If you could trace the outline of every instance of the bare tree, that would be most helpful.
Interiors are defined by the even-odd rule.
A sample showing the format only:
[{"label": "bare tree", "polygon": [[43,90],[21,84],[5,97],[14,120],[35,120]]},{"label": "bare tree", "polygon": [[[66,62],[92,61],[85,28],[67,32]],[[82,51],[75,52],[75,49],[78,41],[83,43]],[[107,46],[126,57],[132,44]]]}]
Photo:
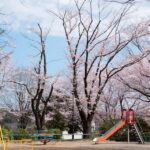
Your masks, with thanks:
[{"label": "bare tree", "polygon": [[105,0],[108,2],[112,2],[122,4],[131,4],[135,2],[137,0]]},{"label": "bare tree", "polygon": [[[9,75],[9,71],[11,67],[10,66],[11,56],[12,52],[8,52],[8,50],[6,53],[5,48],[9,45],[8,38],[6,29],[6,25],[5,23],[0,21],[0,88],[1,90],[4,86],[5,85],[4,80],[6,80],[6,79]],[[1,13],[1,10],[0,12],[0,16],[3,15],[5,15]]]},{"label": "bare tree", "polygon": [[[47,109],[48,104],[51,100],[51,98],[53,91],[53,87],[54,83],[50,83],[47,71],[47,67],[46,50],[45,48],[46,44],[47,34],[44,33],[42,28],[39,23],[38,26],[38,32],[35,32],[39,39],[39,49],[38,47],[39,53],[39,60],[37,65],[35,66],[34,71],[34,72],[37,77],[35,85],[34,93],[29,89],[27,87],[27,90],[31,97],[31,106],[33,113],[35,117],[35,122],[38,130],[43,129],[43,128],[45,124],[45,117]],[[50,85],[49,89],[48,86],[48,85]]]},{"label": "bare tree", "polygon": [[[143,38],[148,32],[146,24],[142,23],[137,25],[125,24],[125,20],[131,7],[131,4],[123,5],[118,12],[110,11],[110,6],[108,11],[103,11],[107,8],[103,0],[102,3],[98,3],[98,1],[86,0],[79,1],[75,0],[75,6],[63,12],[56,13],[51,11],[54,15],[56,15],[62,22],[67,42],[69,55],[68,56],[70,67],[71,74],[72,92],[76,106],[77,106],[80,117],[82,121],[83,132],[88,135],[91,131],[91,123],[92,121],[103,91],[110,79],[119,72],[128,67],[138,62],[148,54],[146,53],[138,56],[134,55],[133,45],[135,46],[137,51],[142,48],[139,45],[138,39]],[[120,63],[120,58],[125,59],[125,60],[124,63]],[[130,59],[126,59],[127,57]]]},{"label": "bare tree", "polygon": [[[44,128],[45,122],[45,117],[47,110],[48,105],[51,101],[51,95],[52,97],[54,82],[56,81],[51,80],[51,78],[52,77],[48,76],[47,69],[46,49],[45,47],[46,45],[46,41],[49,31],[44,32],[40,24],[37,25],[38,29],[39,30],[32,29],[31,31],[37,36],[38,40],[34,40],[29,38],[35,44],[31,45],[38,50],[38,55],[35,56],[38,57],[39,57],[37,64],[34,63],[34,67],[30,74],[32,76],[33,84],[32,86],[29,86],[26,82],[10,81],[19,85],[24,86],[29,95],[31,106],[31,108],[35,118],[35,123],[38,131]],[[20,96],[20,93],[17,93],[19,99],[22,95],[22,93]]]},{"label": "bare tree", "polygon": [[5,81],[9,78],[11,70],[12,70],[11,67],[10,61],[11,59],[11,53],[4,52],[3,50],[0,50],[0,90],[4,89],[5,85]]}]

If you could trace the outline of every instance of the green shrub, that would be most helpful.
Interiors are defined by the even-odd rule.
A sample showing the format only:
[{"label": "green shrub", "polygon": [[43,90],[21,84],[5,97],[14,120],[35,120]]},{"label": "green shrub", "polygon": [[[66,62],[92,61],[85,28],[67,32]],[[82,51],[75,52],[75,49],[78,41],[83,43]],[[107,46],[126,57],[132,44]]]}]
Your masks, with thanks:
[{"label": "green shrub", "polygon": [[9,138],[10,140],[14,140],[13,131],[14,130],[10,130],[9,133]]},{"label": "green shrub", "polygon": [[8,129],[4,128],[2,128],[2,132],[4,136],[7,135],[8,135],[9,131]]},{"label": "green shrub", "polygon": [[54,128],[54,139],[61,139],[61,138],[62,134],[61,136],[62,132],[60,129],[56,128],[55,130]]},{"label": "green shrub", "polygon": [[56,109],[54,112],[53,119],[52,120],[48,120],[46,123],[46,128],[49,129],[59,129],[63,131],[64,130],[67,128],[67,123],[64,116],[58,111]]},{"label": "green shrub", "polygon": [[17,131],[13,133],[13,136],[15,140],[18,140],[31,138],[31,135],[28,133],[29,132],[24,129],[18,129]]}]

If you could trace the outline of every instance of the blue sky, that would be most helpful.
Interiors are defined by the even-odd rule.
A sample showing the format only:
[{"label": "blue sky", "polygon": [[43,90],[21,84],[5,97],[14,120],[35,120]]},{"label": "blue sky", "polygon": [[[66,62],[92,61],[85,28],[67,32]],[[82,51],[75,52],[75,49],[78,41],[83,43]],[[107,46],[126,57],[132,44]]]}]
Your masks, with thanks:
[{"label": "blue sky", "polygon": [[[47,27],[51,27],[51,31],[47,41],[47,53],[48,59],[47,57],[48,65],[48,70],[54,73],[60,71],[65,71],[67,67],[66,50],[66,43],[62,26],[60,21],[58,20],[53,16],[48,13],[47,10],[50,10],[57,11],[57,10],[67,6],[71,7],[72,3],[73,5],[73,0],[0,0],[0,6],[3,11],[4,15],[1,19],[9,25],[10,34],[11,40],[15,48],[9,47],[9,50],[13,50],[14,51],[12,59],[14,64],[20,67],[23,66],[30,66],[32,63],[33,58],[33,54],[36,54],[36,51],[30,46],[31,42],[25,38],[24,38],[22,34],[26,35],[32,38],[32,35],[29,31],[29,27],[30,28],[36,27],[36,24],[40,22],[42,26]],[[134,20],[131,20],[136,22],[137,20],[147,16],[147,18],[149,13],[150,15],[150,2],[146,2],[146,0],[137,0],[138,2],[135,8]],[[118,5],[112,5],[113,9],[118,9]]]},{"label": "blue sky", "polygon": [[[64,37],[60,36],[49,36],[47,39],[46,51],[47,55],[48,70],[52,72],[53,73],[58,72],[58,70],[62,72],[63,71],[65,70],[67,66],[67,62],[65,54],[66,54],[66,42]],[[28,39],[20,32],[12,32],[14,33],[10,33],[12,38],[12,42],[15,44],[15,48],[13,48],[13,56],[12,59],[13,63],[17,66],[20,67],[25,66],[23,67],[28,67],[32,65],[32,62],[35,57],[33,57],[37,54],[37,50],[32,47],[32,42]],[[11,47],[8,47],[9,51],[11,51],[12,49]],[[30,36],[30,38],[32,38],[32,34],[26,36]]]}]

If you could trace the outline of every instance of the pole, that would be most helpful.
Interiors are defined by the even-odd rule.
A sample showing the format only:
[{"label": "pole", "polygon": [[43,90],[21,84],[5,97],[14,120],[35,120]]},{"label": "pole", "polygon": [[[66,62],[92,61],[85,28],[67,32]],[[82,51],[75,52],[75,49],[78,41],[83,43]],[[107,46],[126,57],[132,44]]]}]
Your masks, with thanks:
[{"label": "pole", "polygon": [[128,124],[128,143],[130,143],[130,129]]},{"label": "pole", "polygon": [[31,145],[32,143],[31,150],[34,150],[34,144],[32,139],[32,142]]},{"label": "pole", "polygon": [[73,101],[72,114],[72,140],[74,140],[74,92],[73,94]]},{"label": "pole", "polygon": [[4,138],[1,126],[0,127],[0,137],[2,141],[4,150],[6,150],[6,145],[4,139]]}]

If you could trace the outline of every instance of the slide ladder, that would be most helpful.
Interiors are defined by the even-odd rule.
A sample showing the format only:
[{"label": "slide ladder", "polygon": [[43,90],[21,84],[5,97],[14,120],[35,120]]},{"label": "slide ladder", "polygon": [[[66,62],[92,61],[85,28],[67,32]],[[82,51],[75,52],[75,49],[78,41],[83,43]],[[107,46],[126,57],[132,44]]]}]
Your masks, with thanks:
[{"label": "slide ladder", "polygon": [[114,126],[103,135],[103,136],[95,138],[93,141],[96,142],[101,142],[106,140],[120,129],[126,124],[126,121],[120,120],[122,121],[120,121]]},{"label": "slide ladder", "polygon": [[135,122],[134,127],[136,132],[138,136],[141,143],[144,144],[144,140],[140,131],[136,123]]}]

